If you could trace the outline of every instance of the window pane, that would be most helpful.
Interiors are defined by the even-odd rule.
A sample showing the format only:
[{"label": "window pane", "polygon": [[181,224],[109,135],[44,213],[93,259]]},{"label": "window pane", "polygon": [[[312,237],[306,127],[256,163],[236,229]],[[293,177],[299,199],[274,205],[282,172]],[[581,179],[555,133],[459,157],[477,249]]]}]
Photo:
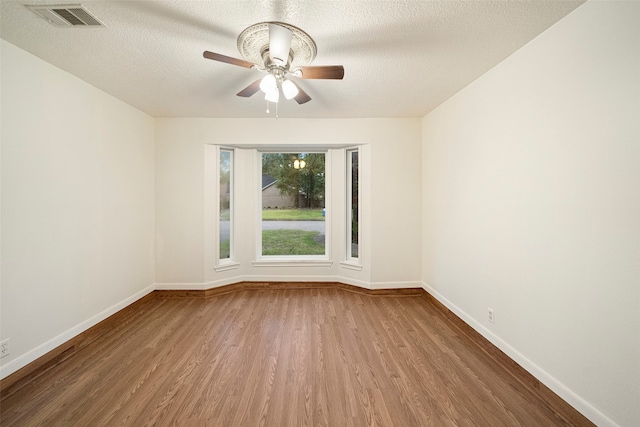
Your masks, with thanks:
[{"label": "window pane", "polygon": [[325,255],[325,153],[262,153],[262,255],[277,256],[304,255]]},{"label": "window pane", "polygon": [[350,188],[351,204],[350,208],[351,212],[351,235],[350,239],[351,255],[352,258],[358,258],[359,254],[358,247],[359,225],[359,220],[358,197],[359,193],[358,188],[359,175],[358,158],[358,151],[350,151],[350,163],[351,175]]},{"label": "window pane", "polygon": [[231,197],[232,175],[232,151],[220,150],[220,163],[219,167],[220,179],[219,186],[220,198],[219,202],[220,210],[219,214],[220,222],[220,234],[219,251],[221,260],[230,258],[231,254],[231,214],[232,202]]}]

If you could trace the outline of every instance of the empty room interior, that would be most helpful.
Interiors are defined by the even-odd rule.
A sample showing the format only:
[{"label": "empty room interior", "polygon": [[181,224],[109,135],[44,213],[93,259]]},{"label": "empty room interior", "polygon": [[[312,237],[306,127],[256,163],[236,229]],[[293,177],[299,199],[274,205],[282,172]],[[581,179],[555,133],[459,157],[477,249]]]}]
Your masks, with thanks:
[{"label": "empty room interior", "polygon": [[640,425],[640,2],[611,0],[435,1],[428,0],[300,1],[124,1],[88,0],[75,4],[44,0],[2,0],[0,7],[0,210],[1,214],[0,361],[0,425],[365,426],[464,426]]}]

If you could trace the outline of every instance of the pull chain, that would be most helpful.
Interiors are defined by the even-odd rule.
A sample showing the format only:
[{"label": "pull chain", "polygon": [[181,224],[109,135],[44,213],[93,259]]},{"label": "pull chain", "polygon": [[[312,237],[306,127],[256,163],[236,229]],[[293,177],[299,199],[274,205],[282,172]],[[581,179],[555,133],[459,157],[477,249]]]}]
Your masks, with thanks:
[{"label": "pull chain", "polygon": [[[275,118],[277,119],[279,118],[278,111],[278,104],[276,101],[275,106],[276,110],[275,114]],[[267,102],[266,113],[268,114],[270,113],[269,102],[268,100]]]}]

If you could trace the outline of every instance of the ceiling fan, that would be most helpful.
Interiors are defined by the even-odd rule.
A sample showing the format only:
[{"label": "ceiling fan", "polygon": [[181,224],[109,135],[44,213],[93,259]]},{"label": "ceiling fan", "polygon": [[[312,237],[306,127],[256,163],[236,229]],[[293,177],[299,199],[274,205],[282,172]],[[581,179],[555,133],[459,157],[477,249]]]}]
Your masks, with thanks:
[{"label": "ceiling fan", "polygon": [[344,76],[344,66],[309,66],[317,54],[317,46],[311,37],[299,28],[282,22],[261,22],[245,29],[238,37],[237,46],[244,59],[239,59],[208,51],[203,51],[204,58],[252,69],[257,69],[268,73],[263,77],[255,81],[236,95],[243,97],[250,97],[260,90],[265,93],[265,99],[269,102],[278,103],[281,91],[286,99],[295,99],[298,104],[303,104],[311,100],[310,96],[302,90],[299,85],[288,78],[292,76],[304,79],[332,79],[341,80]]}]

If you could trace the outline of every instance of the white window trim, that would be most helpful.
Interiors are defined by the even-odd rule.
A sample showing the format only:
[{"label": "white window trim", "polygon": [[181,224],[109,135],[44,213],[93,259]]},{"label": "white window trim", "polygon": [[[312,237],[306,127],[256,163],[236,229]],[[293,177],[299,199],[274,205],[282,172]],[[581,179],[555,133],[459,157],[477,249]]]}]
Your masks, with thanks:
[{"label": "white window trim", "polygon": [[[345,191],[346,195],[345,206],[345,224],[346,228],[345,237],[345,259],[339,264],[345,268],[362,271],[361,254],[361,246],[360,224],[362,217],[362,185],[358,185],[358,221],[359,225],[358,234],[358,257],[352,257],[351,253],[352,237],[351,205],[352,199],[352,170],[351,153],[358,152],[359,169],[361,160],[360,146],[345,148],[345,161],[346,165],[345,178]],[[359,170],[358,180],[360,184],[361,179]]]},{"label": "white window trim", "polygon": [[239,268],[240,264],[238,262],[229,260],[230,259],[224,259],[220,264],[214,267],[215,272],[221,272],[235,269]]},{"label": "white window trim", "polygon": [[273,259],[271,260],[264,257],[259,260],[253,261],[252,264],[255,267],[329,267],[333,265],[333,262],[327,259],[318,259],[316,260],[307,258],[303,259],[296,259],[289,257],[283,257],[279,259]]},{"label": "white window trim", "polygon": [[[218,272],[230,270],[238,268],[241,265],[236,261],[235,248],[235,186],[236,174],[235,159],[236,153],[234,147],[229,147],[217,145],[215,152],[215,171],[214,184],[217,189],[218,197],[214,198],[215,223],[214,228],[214,270]],[[230,177],[230,253],[229,258],[220,259],[220,239],[221,235],[220,224],[220,196],[219,192],[220,184],[220,171],[221,151],[227,151],[231,152]]]},{"label": "white window trim", "polygon": [[361,264],[355,263],[351,261],[342,261],[341,263],[340,261],[340,266],[346,269],[348,269],[358,271],[362,271],[363,267],[363,265]]}]

